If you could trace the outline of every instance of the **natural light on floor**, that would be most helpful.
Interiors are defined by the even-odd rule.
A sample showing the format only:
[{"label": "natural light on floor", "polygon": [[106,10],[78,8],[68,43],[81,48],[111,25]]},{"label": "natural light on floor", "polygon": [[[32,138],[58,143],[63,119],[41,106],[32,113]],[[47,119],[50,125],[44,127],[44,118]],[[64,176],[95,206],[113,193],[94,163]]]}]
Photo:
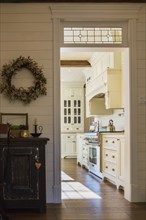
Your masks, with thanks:
[{"label": "natural light on floor", "polygon": [[97,194],[93,192],[85,186],[79,182],[75,182],[74,179],[73,179],[69,176],[63,172],[61,173],[62,175],[62,199],[101,199],[101,197],[97,195]]}]

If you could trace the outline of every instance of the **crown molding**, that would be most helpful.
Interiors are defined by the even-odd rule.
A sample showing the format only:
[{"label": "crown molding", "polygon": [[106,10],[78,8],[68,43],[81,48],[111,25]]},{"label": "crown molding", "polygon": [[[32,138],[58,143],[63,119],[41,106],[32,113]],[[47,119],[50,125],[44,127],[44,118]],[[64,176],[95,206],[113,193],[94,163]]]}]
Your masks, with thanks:
[{"label": "crown molding", "polygon": [[111,3],[107,4],[96,4],[92,3],[88,4],[84,4],[84,5],[80,3],[76,4],[67,4],[63,3],[65,4],[49,4],[49,9],[51,10],[53,18],[57,18],[68,21],[73,20],[89,20],[87,21],[99,19],[104,21],[105,20],[109,19],[110,21],[115,19],[122,20],[136,19],[138,16],[139,10],[144,6],[141,4],[130,4],[132,3],[118,4],[120,3],[115,4]]}]

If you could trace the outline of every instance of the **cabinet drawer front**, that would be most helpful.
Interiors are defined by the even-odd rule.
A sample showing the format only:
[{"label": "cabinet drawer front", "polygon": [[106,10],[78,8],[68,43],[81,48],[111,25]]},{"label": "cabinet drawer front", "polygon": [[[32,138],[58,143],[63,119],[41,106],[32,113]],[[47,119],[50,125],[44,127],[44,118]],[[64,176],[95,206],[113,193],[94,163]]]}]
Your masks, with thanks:
[{"label": "cabinet drawer front", "polygon": [[104,172],[105,172],[115,177],[117,176],[117,169],[116,165],[106,161],[104,163]]},{"label": "cabinet drawer front", "polygon": [[105,160],[110,161],[116,163],[117,161],[117,151],[112,150],[104,149],[104,158]]},{"label": "cabinet drawer front", "polygon": [[82,152],[84,155],[88,155],[89,149],[86,145],[82,145]]},{"label": "cabinet drawer front", "polygon": [[103,140],[103,145],[104,147],[115,148],[118,146],[119,146],[119,139],[111,137],[112,138],[108,137],[109,138],[104,137]]},{"label": "cabinet drawer front", "polygon": [[76,141],[76,135],[72,134],[66,134],[68,135],[63,135],[63,138],[67,140],[72,140]]}]

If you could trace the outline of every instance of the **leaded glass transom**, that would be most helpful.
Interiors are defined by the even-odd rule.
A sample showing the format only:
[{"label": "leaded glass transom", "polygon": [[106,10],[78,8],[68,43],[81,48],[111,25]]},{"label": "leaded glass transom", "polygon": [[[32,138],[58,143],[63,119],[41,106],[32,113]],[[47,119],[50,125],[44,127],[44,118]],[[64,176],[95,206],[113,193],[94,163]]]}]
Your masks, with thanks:
[{"label": "leaded glass transom", "polygon": [[89,28],[85,27],[64,27],[64,44],[122,44],[122,28],[119,27],[115,28],[111,27],[107,28],[103,27],[98,28],[94,27]]}]

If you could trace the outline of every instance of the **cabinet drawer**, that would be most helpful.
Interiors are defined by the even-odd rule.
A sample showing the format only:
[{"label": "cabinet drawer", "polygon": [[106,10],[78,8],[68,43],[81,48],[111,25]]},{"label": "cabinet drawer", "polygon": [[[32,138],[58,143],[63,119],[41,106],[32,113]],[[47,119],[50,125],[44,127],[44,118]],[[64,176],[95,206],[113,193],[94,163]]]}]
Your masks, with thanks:
[{"label": "cabinet drawer", "polygon": [[119,139],[111,137],[105,138],[107,137],[103,137],[103,145],[104,147],[113,148],[117,148],[115,147],[119,146]]},{"label": "cabinet drawer", "polygon": [[104,159],[108,161],[116,163],[117,161],[117,151],[112,150],[104,149]]},{"label": "cabinet drawer", "polygon": [[67,135],[62,135],[63,138],[67,140],[71,140],[76,141],[76,135],[72,134],[65,134]]},{"label": "cabinet drawer", "polygon": [[104,172],[105,172],[115,177],[117,176],[117,169],[116,165],[106,161],[104,161],[104,168],[103,166]]},{"label": "cabinet drawer", "polygon": [[82,154],[84,155],[88,155],[88,151],[89,151],[88,147],[87,147],[83,145],[82,148]]}]

